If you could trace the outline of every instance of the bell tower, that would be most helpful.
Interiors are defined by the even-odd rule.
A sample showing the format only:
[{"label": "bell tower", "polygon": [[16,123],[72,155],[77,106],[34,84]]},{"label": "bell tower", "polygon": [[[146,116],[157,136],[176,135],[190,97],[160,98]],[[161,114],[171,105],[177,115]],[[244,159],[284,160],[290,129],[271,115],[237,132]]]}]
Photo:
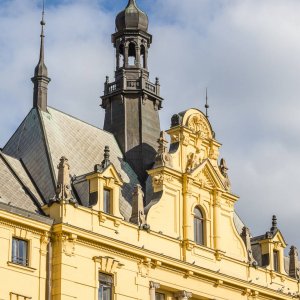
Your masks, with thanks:
[{"label": "bell tower", "polygon": [[163,100],[160,96],[160,86],[158,77],[153,84],[149,81],[148,60],[148,55],[150,46],[152,42],[152,37],[148,32],[148,16],[138,8],[135,0],[129,0],[125,9],[116,16],[116,31],[112,36],[112,42],[114,46],[116,55],[116,63],[115,78],[114,82],[110,82],[108,76],[104,85],[104,96],[102,96],[102,106],[105,110],[104,130],[108,131],[114,134],[125,156],[126,160],[131,166],[137,174],[141,182],[145,182],[147,175],[146,170],[151,169],[154,162],[157,149],[157,140],[160,134],[159,110],[161,109]]}]

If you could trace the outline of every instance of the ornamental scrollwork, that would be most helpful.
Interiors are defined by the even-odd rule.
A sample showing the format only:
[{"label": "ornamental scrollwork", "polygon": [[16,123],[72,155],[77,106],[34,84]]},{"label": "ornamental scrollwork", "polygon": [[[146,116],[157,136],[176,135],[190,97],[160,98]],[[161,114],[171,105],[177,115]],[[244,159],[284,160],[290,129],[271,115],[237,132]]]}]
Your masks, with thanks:
[{"label": "ornamental scrollwork", "polygon": [[200,138],[211,138],[211,131],[207,123],[207,122],[201,114],[195,114],[189,117],[187,124],[188,128],[192,130],[194,133],[198,133]]}]

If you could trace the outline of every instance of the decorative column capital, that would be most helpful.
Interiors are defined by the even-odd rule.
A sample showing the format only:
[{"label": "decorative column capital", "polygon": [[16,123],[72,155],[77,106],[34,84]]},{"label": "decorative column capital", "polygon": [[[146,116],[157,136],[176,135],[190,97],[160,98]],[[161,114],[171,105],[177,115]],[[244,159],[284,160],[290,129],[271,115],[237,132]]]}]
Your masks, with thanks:
[{"label": "decorative column capital", "polygon": [[152,281],[149,282],[150,286],[150,289],[159,289],[160,288],[160,284]]},{"label": "decorative column capital", "polygon": [[192,293],[190,292],[188,292],[184,290],[182,291],[177,292],[174,294],[175,298],[177,298],[179,300],[187,300],[192,297]]}]

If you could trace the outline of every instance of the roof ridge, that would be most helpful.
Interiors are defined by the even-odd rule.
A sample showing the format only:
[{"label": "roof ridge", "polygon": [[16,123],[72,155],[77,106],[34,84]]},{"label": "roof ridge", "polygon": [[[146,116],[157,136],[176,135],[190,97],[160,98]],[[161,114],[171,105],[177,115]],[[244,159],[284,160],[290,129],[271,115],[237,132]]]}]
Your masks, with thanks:
[{"label": "roof ridge", "polygon": [[26,120],[33,110],[35,110],[35,108],[31,108],[30,110],[23,120],[20,124],[16,129],[14,132],[3,147],[2,150],[5,150],[6,147],[14,136],[23,125]]},{"label": "roof ridge", "polygon": [[54,191],[56,188],[56,176],[52,158],[48,140],[45,127],[44,122],[42,115],[42,113],[39,108],[38,110],[37,108],[37,113],[39,121],[41,125],[41,130],[43,139],[43,143],[44,143],[47,160],[50,168],[51,178],[52,176],[52,182],[54,186]]}]

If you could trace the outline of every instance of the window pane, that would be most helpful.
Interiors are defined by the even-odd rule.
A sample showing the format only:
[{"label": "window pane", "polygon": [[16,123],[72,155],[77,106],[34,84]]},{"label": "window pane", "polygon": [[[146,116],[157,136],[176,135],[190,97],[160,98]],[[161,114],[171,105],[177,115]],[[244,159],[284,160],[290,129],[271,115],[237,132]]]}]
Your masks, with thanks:
[{"label": "window pane", "polygon": [[203,219],[203,216],[201,210],[199,208],[195,208],[194,213],[196,218]]},{"label": "window pane", "polygon": [[103,204],[103,211],[108,214],[112,213],[111,212],[110,207],[111,198],[110,194],[110,190],[106,189],[104,189],[104,195],[103,199],[104,197]]},{"label": "window pane", "polygon": [[155,300],[165,300],[165,295],[161,293],[155,293]]},{"label": "window pane", "polygon": [[113,277],[109,275],[101,273],[99,275],[99,284],[98,299],[101,300],[111,300],[112,298],[112,289]]},{"label": "window pane", "polygon": [[278,251],[274,251],[273,253],[274,261],[274,271],[278,272],[279,270],[279,258]]},{"label": "window pane", "polygon": [[28,261],[27,256],[27,254],[28,242],[26,241],[14,238],[13,237],[12,244],[12,262],[26,266]]},{"label": "window pane", "polygon": [[13,239],[12,242],[12,262],[16,262],[17,260],[17,256],[18,250],[17,252],[18,244],[16,239]]},{"label": "window pane", "polygon": [[203,216],[201,212],[197,207],[194,212],[195,213],[194,220],[194,240],[197,244],[202,245],[204,245],[204,223]]}]

